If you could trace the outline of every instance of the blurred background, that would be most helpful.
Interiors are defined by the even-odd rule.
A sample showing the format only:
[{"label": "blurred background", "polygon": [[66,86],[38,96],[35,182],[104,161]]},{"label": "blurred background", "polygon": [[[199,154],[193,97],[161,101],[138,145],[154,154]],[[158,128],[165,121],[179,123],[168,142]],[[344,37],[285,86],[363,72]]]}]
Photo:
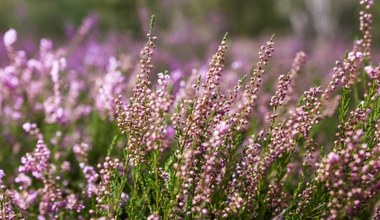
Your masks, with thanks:
[{"label": "blurred background", "polygon": [[[156,17],[155,33],[159,38],[160,57],[163,68],[174,70],[186,66],[196,66],[210,56],[225,32],[229,32],[229,37],[232,47],[230,53],[233,60],[238,60],[241,66],[251,62],[257,55],[257,48],[267,40],[272,34],[276,35],[275,41],[280,52],[276,52],[276,56],[281,58],[279,62],[284,64],[289,62],[297,51],[303,50],[312,57],[312,62],[319,66],[331,66],[336,59],[340,59],[345,51],[349,50],[355,37],[358,33],[358,23],[359,1],[349,0],[332,1],[328,0],[236,0],[232,1],[220,0],[101,0],[1,0],[0,7],[0,31],[3,33],[10,28],[15,28],[23,42],[22,47],[27,51],[35,51],[39,38],[52,38],[58,45],[63,44],[73,38],[78,28],[86,18],[91,18],[91,37],[86,40],[88,44],[93,43],[91,48],[94,58],[99,54],[112,54],[119,51],[136,52],[141,46],[149,26],[149,17],[154,13]],[[380,16],[380,7],[378,3],[374,9],[375,23],[379,24]],[[379,29],[374,29],[374,39],[379,39],[380,34]],[[374,40],[376,46],[378,41]]]},{"label": "blurred background", "polygon": [[[205,38],[221,34],[227,31],[234,36],[257,36],[266,32],[276,33],[277,35],[294,34],[307,38],[314,37],[330,39],[339,36],[345,35],[351,38],[355,33],[352,27],[358,25],[357,12],[358,1],[350,0],[333,1],[329,0],[237,0],[233,1],[213,0],[204,1],[200,0],[91,0],[56,0],[52,1],[40,0],[1,0],[0,15],[0,30],[4,31],[11,27],[18,29],[29,34],[54,38],[62,38],[70,34],[70,29],[79,26],[84,17],[92,15],[97,17],[99,29],[102,33],[113,31],[133,33],[134,37],[146,32],[147,20],[151,14],[155,14],[157,18],[157,25],[161,31],[168,31],[194,33]],[[375,12],[380,12],[378,4]]]}]

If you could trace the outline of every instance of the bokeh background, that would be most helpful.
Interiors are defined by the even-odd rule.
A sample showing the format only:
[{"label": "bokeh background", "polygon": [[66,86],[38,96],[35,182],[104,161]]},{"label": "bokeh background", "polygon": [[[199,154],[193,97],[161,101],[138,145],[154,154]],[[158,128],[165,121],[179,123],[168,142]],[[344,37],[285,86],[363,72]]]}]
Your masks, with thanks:
[{"label": "bokeh background", "polygon": [[[19,34],[19,39],[23,39],[23,48],[28,51],[34,51],[38,41],[42,37],[51,39],[62,44],[73,38],[75,32],[85,18],[91,17],[94,22],[91,31],[92,41],[97,41],[97,45],[106,41],[109,48],[98,48],[98,53],[112,54],[115,49],[133,51],[139,47],[137,42],[142,42],[149,26],[149,18],[151,14],[156,14],[156,33],[159,37],[159,45],[164,49],[160,57],[167,62],[162,62],[166,68],[176,69],[184,65],[196,65],[197,61],[203,60],[208,57],[223,35],[228,31],[233,47],[232,52],[235,57],[240,56],[250,60],[257,54],[251,50],[256,49],[255,45],[262,43],[274,33],[279,46],[284,45],[279,56],[290,57],[298,50],[305,50],[309,55],[325,53],[327,60],[334,60],[340,58],[335,56],[346,50],[358,32],[358,1],[350,0],[333,1],[329,0],[236,0],[232,1],[212,0],[110,0],[56,0],[52,1],[40,0],[1,0],[0,7],[0,31],[3,33],[10,28],[15,28]],[[380,5],[374,9],[375,23],[380,20]],[[375,28],[374,39],[379,39],[380,33]],[[324,48],[331,49],[332,45],[335,52],[323,52]],[[326,62],[323,66],[331,64]]]},{"label": "bokeh background", "polygon": [[[160,30],[179,32],[191,28],[187,33],[194,29],[198,32],[192,34],[200,35],[204,38],[217,36],[227,31],[234,36],[257,36],[266,32],[274,32],[281,35],[286,34],[294,34],[308,38],[325,38],[329,39],[343,36],[352,37],[355,33],[351,27],[358,25],[357,12],[358,1],[350,0],[333,1],[329,0],[238,0],[234,1],[212,0],[207,1],[199,0],[83,0],[57,0],[53,1],[39,0],[1,0],[0,15],[0,30],[4,31],[11,27],[19,29],[25,33],[32,33],[39,37],[46,36],[59,39],[67,36],[70,29],[79,25],[85,16],[93,15],[97,17],[99,30],[103,33],[114,31],[131,33],[137,37],[146,32],[146,21],[152,13],[157,16],[157,23]],[[376,12],[380,12],[380,8],[377,4]]]},{"label": "bokeh background", "polygon": [[[340,59],[352,46],[352,42],[359,33],[359,0],[341,0],[337,1],[327,0],[236,0],[232,1],[222,0],[90,0],[0,0],[0,32],[4,32],[10,28],[15,28],[18,33],[17,46],[32,55],[38,51],[40,38],[48,38],[54,40],[54,48],[69,48],[68,63],[71,69],[87,71],[79,68],[90,64],[105,68],[111,56],[125,57],[134,60],[138,59],[139,51],[145,41],[145,35],[148,31],[150,16],[154,14],[156,18],[155,33],[158,37],[158,51],[155,60],[157,72],[178,70],[190,73],[192,69],[204,67],[224,34],[229,33],[229,49],[227,61],[231,68],[247,72],[257,59],[258,48],[275,33],[276,48],[274,66],[271,70],[274,79],[288,70],[296,52],[303,50],[308,56],[307,69],[305,77],[305,88],[311,84],[321,84],[328,79],[335,61]],[[378,50],[380,35],[380,29],[374,28],[374,58],[379,58]],[[380,6],[378,3],[373,10],[375,26],[380,23]],[[81,37],[81,42],[77,42],[77,36],[82,26],[85,37]],[[0,53],[0,63],[7,60],[6,53]],[[0,42],[0,51],[5,48]]]},{"label": "bokeh background", "polygon": [[[166,70],[173,72],[180,71],[182,75],[190,75],[193,68],[206,68],[208,61],[224,34],[229,33],[229,48],[227,60],[228,68],[245,74],[256,61],[258,48],[275,33],[276,52],[270,68],[267,84],[270,87],[281,73],[287,72],[296,53],[302,49],[308,56],[301,91],[313,84],[322,85],[330,79],[335,61],[342,59],[344,53],[352,48],[352,44],[359,32],[359,0],[341,0],[337,1],[327,0],[236,0],[232,1],[222,0],[87,0],[0,0],[0,33],[12,28],[16,29],[18,33],[17,47],[25,50],[29,57],[37,53],[41,37],[54,40],[54,49],[64,48],[70,51],[67,55],[69,68],[83,72],[90,71],[82,67],[94,66],[105,69],[111,56],[115,56],[119,59],[138,61],[139,51],[146,39],[144,35],[148,32],[150,16],[154,14],[156,18],[155,33],[158,37],[158,49],[155,58],[155,72],[162,72]],[[374,60],[380,59],[379,49],[380,29],[374,27]],[[378,3],[373,10],[374,26],[380,23],[380,6]],[[0,54],[0,65],[7,62],[6,52]],[[229,75],[229,81],[235,82],[242,74]],[[0,51],[4,51],[4,45],[0,42]]]}]

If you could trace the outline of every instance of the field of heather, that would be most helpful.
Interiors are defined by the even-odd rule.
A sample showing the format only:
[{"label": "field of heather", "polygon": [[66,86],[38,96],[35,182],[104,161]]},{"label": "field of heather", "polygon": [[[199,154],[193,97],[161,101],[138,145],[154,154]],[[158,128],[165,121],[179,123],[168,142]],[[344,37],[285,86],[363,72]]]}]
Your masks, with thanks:
[{"label": "field of heather", "polygon": [[156,1],[116,0],[76,1],[0,0],[0,220],[142,219],[155,220],[178,219],[280,219],[380,219],[380,5],[373,0],[341,1],[316,0],[294,1],[277,0],[259,1],[235,1],[167,0]]}]

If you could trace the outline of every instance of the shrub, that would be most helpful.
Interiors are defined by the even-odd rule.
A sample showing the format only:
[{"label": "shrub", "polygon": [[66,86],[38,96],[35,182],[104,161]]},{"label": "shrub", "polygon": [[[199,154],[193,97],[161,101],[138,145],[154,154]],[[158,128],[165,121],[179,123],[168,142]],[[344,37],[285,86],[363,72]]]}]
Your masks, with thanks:
[{"label": "shrub", "polygon": [[[269,110],[259,118],[254,113],[267,66],[275,52],[274,38],[270,39],[259,51],[259,59],[250,72],[228,90],[221,86],[228,44],[226,35],[211,59],[206,74],[196,72],[185,82],[174,82],[168,72],[158,74],[152,82],[153,60],[156,38],[153,34],[153,21],[138,65],[111,57],[105,75],[99,67],[87,66],[87,76],[68,69],[65,58],[70,48],[54,51],[50,40],[42,40],[37,58],[28,59],[24,51],[14,49],[17,36],[16,30],[10,30],[4,34],[4,42],[9,58],[9,64],[0,70],[0,102],[2,145],[9,145],[0,160],[4,170],[0,170],[1,200],[0,215],[2,219],[98,219],[307,219],[380,218],[378,205],[380,182],[380,66],[373,66],[371,58],[371,9],[374,1],[362,0],[363,9],[360,13],[360,30],[362,34],[353,46],[333,68],[334,74],[329,85],[312,87],[299,96],[294,91],[296,77],[300,75],[306,59],[305,52],[298,52],[289,71],[279,77],[276,91],[268,102]],[[327,141],[332,134],[325,131],[326,127],[336,131],[334,142]],[[15,163],[14,158],[20,158],[20,164]],[[25,146],[36,145],[33,150]]]}]

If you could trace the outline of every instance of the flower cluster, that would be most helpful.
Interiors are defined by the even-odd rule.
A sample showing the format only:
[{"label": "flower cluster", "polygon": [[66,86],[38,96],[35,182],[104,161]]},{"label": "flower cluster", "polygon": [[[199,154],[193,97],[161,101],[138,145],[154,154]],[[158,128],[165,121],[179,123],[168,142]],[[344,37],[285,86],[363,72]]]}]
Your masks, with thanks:
[{"label": "flower cluster", "polygon": [[110,209],[110,207],[106,207],[110,204],[107,204],[104,200],[109,197],[112,193],[111,184],[112,173],[113,171],[118,169],[120,163],[118,159],[111,160],[110,156],[105,158],[106,161],[102,164],[98,164],[97,168],[99,169],[100,181],[98,188],[97,195],[96,193],[96,198],[97,206],[98,204],[100,210],[104,210],[105,211]]},{"label": "flower cluster", "polygon": [[33,176],[39,179],[43,179],[44,174],[48,171],[49,166],[50,152],[43,141],[44,140],[38,140],[36,148],[34,152],[32,153],[28,153],[23,157],[21,159],[21,165],[18,170],[21,173],[32,173]]},{"label": "flower cluster", "polygon": [[165,117],[172,103],[172,99],[167,90],[169,77],[162,74],[158,74],[158,83],[160,87],[155,92],[150,87],[151,83],[149,80],[149,75],[153,66],[152,62],[153,50],[156,47],[153,42],[156,38],[150,32],[148,35],[148,42],[141,52],[140,71],[137,75],[136,84],[133,90],[134,94],[130,99],[128,105],[124,105],[121,96],[118,96],[115,101],[117,107],[116,109],[117,119],[119,127],[123,133],[129,133],[129,138],[126,148],[131,156],[130,157],[130,163],[134,166],[144,161],[147,153],[154,150],[163,151],[166,147],[166,128]]},{"label": "flower cluster", "polygon": [[356,43],[358,47],[354,47],[353,51],[349,52],[343,62],[337,61],[336,60],[336,65],[334,68],[335,75],[334,73],[333,77],[325,91],[323,95],[326,99],[328,99],[331,93],[336,89],[338,85],[344,85],[345,88],[350,88],[355,81],[355,80],[359,75],[360,68],[362,64],[363,60],[363,54],[360,49],[361,45],[361,41],[360,41]]},{"label": "flower cluster", "polygon": [[[324,183],[330,197],[329,201],[327,205],[328,210],[324,215],[330,219],[338,219],[343,217],[352,216],[358,213],[363,206],[374,196],[377,188],[379,187],[380,181],[377,175],[380,169],[380,165],[376,158],[378,158],[380,150],[378,142],[375,146],[371,147],[366,143],[361,142],[364,138],[364,130],[351,128],[345,131],[345,138],[343,143],[337,142],[335,150],[327,155],[318,166],[317,175],[317,181]],[[366,119],[366,113],[353,113],[352,117],[358,117],[358,120]],[[379,131],[376,131],[376,142],[378,139]],[[359,123],[356,120],[355,124]]]},{"label": "flower cluster", "polygon": [[372,34],[372,24],[373,20],[372,15],[369,10],[373,7],[375,1],[371,0],[363,0],[359,2],[361,3],[360,4],[364,5],[364,10],[360,11],[360,31],[362,32],[363,36],[362,43],[364,50],[363,52],[365,57],[368,59],[371,59],[371,54]]}]

